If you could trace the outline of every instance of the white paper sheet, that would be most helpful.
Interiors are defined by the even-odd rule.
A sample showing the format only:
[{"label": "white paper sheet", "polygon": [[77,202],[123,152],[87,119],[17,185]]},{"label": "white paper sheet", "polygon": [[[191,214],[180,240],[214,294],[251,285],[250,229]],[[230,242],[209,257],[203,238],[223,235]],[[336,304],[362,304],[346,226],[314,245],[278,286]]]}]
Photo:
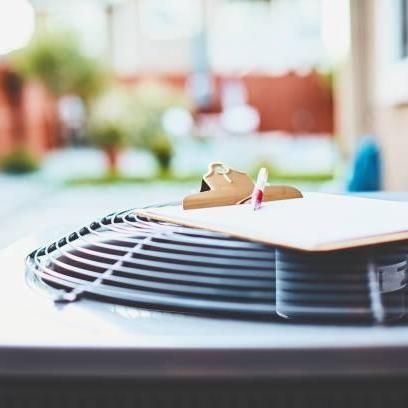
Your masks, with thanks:
[{"label": "white paper sheet", "polygon": [[349,196],[317,193],[305,193],[304,198],[278,201],[264,203],[259,211],[254,211],[250,205],[243,205],[216,207],[203,209],[185,210],[180,207],[166,207],[146,210],[141,212],[155,218],[167,220],[175,223],[228,233],[232,235],[252,240],[288,247],[312,251],[337,249],[404,239],[408,239],[408,203],[387,201]]}]

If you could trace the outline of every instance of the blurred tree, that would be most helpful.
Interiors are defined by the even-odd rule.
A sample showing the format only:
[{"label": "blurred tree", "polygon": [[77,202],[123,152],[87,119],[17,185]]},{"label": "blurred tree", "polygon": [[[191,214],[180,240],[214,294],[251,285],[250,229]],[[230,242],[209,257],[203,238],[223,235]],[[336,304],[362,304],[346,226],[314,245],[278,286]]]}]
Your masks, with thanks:
[{"label": "blurred tree", "polygon": [[108,168],[108,175],[114,176],[118,176],[118,163],[121,150],[130,145],[131,125],[132,113],[129,107],[129,96],[123,87],[112,87],[95,100],[91,106],[88,124],[88,133],[90,141],[104,151]]},{"label": "blurred tree", "polygon": [[132,92],[132,98],[131,102],[134,112],[139,112],[134,119],[132,131],[135,137],[133,144],[150,151],[156,159],[162,174],[166,174],[169,170],[173,153],[173,144],[171,139],[163,127],[162,119],[165,112],[172,107],[178,107],[191,108],[188,100],[183,93],[169,85],[153,81],[146,81],[135,86]]},{"label": "blurred tree", "polygon": [[[73,32],[64,32],[46,31],[44,26],[33,38],[28,46],[10,55],[10,63],[14,70],[25,79],[37,81],[43,85],[55,99],[55,111],[58,119],[61,123],[61,131],[67,125],[61,116],[61,112],[58,108],[57,100],[62,101],[64,96],[78,96],[83,102],[87,111],[93,99],[105,89],[109,82],[109,74],[100,61],[89,57],[82,51],[80,42]],[[17,167],[21,167],[20,163],[31,156],[18,151],[11,156],[8,162],[17,161]],[[27,160],[29,164],[28,168],[32,168],[31,164],[32,160]]]},{"label": "blurred tree", "polygon": [[105,121],[105,122],[95,126],[92,131],[91,136],[91,140],[105,152],[108,168],[108,176],[118,176],[118,161],[120,152],[128,143],[128,134],[126,129],[120,123]]},{"label": "blurred tree", "polygon": [[[173,151],[172,140],[163,128],[162,119],[164,112],[171,107],[180,106],[189,108],[189,103],[183,93],[166,84],[150,81],[127,87],[118,86],[114,87],[97,99],[92,106],[89,124],[89,134],[92,141],[103,149],[107,155],[112,154],[118,155],[121,149],[126,146],[131,146],[149,150],[155,157],[162,173],[168,172]],[[112,163],[112,159],[108,159],[108,163]],[[117,164],[117,158],[113,161]]]},{"label": "blurred tree", "polygon": [[87,104],[105,88],[108,77],[107,73],[100,61],[91,58],[85,55],[81,50],[80,43],[75,35],[69,32],[42,32],[36,34],[28,47],[16,52],[12,56],[12,63],[17,71],[25,77],[37,80],[44,84],[51,93],[57,97],[71,94],[80,96]]}]

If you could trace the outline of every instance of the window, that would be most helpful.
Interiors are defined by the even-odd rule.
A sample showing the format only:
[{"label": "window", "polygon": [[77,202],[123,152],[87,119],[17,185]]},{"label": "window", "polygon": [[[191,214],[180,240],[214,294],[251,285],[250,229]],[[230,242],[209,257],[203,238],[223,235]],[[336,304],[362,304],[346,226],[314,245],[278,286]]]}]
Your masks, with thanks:
[{"label": "window", "polygon": [[399,54],[401,58],[408,58],[408,0],[399,0],[400,2],[399,9],[400,7],[399,14],[400,22],[399,26],[399,30],[400,44],[399,43],[400,52]]},{"label": "window", "polygon": [[140,0],[140,22],[142,33],[150,39],[157,39],[161,40],[170,39],[174,39],[193,36],[200,28],[202,12],[202,2],[195,0]]},{"label": "window", "polygon": [[408,0],[379,0],[374,3],[378,9],[376,11],[375,29],[376,37],[374,43],[378,64],[374,66],[376,81],[376,92],[378,104],[387,105],[398,105],[408,103]]}]

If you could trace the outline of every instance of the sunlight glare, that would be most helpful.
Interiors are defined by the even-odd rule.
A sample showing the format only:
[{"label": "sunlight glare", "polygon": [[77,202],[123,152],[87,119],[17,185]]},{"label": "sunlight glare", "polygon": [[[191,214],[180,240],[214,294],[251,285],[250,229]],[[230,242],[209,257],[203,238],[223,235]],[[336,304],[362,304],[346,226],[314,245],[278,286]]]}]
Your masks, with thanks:
[{"label": "sunlight glare", "polygon": [[28,0],[16,0],[8,1],[0,0],[0,55],[4,55],[9,53],[14,50],[24,47],[30,40],[34,31],[35,25],[35,15],[33,7]]}]

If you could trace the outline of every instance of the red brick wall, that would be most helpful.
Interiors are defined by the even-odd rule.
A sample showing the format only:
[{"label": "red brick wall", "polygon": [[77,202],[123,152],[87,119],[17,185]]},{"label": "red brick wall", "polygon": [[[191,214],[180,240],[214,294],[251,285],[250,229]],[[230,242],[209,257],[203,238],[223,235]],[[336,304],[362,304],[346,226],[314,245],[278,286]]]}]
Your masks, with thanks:
[{"label": "red brick wall", "polygon": [[[304,76],[289,73],[283,76],[275,76],[259,74],[253,74],[247,75],[242,78],[248,93],[249,103],[259,110],[261,118],[260,130],[281,130],[293,133],[333,133],[333,98],[331,90],[324,84],[320,77],[315,73]],[[21,92],[20,101],[11,101],[5,89],[4,80],[10,71],[4,65],[0,67],[0,156],[9,152],[21,142],[37,153],[41,153],[53,147],[61,145],[60,130],[55,99],[49,95],[41,85],[33,83],[25,84]],[[142,75],[135,77],[120,79],[125,83],[132,83],[149,78],[165,81],[181,89],[185,89],[187,77],[184,73],[179,75]],[[216,92],[210,111],[215,112],[220,111],[219,92],[220,84],[224,77],[215,76],[214,81]]]},{"label": "red brick wall", "polygon": [[311,133],[333,133],[333,102],[332,93],[317,74],[313,73],[306,76],[291,74],[276,77],[259,75],[245,77],[244,82],[247,88],[249,96],[249,103],[257,108],[261,117],[261,130],[268,130],[276,129],[296,133],[302,132]]},{"label": "red brick wall", "polygon": [[14,87],[14,91],[10,93],[9,81],[13,74],[6,65],[0,66],[0,156],[7,154],[15,148],[22,145],[39,154],[59,144],[59,126],[56,102],[40,84],[32,83],[22,83],[21,89]]}]

